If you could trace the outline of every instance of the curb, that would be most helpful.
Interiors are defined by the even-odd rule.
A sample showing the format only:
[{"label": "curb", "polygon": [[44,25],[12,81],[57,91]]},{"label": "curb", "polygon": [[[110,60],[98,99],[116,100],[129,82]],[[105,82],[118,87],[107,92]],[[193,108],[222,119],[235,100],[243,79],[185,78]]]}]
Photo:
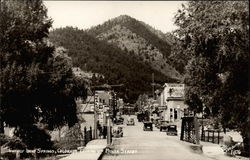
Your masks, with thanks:
[{"label": "curb", "polygon": [[110,144],[112,145],[108,145],[104,148],[103,149],[102,153],[100,155],[97,159],[97,160],[101,160],[106,151],[107,148],[111,148],[109,147],[112,146],[113,143]]},{"label": "curb", "polygon": [[104,148],[103,149],[103,150],[98,159],[96,160],[101,160],[106,151],[106,149],[111,148],[113,145],[113,140],[110,145],[108,145]]},{"label": "curb", "polygon": [[97,160],[101,160],[105,152],[107,147],[105,147],[100,155],[97,159]]}]

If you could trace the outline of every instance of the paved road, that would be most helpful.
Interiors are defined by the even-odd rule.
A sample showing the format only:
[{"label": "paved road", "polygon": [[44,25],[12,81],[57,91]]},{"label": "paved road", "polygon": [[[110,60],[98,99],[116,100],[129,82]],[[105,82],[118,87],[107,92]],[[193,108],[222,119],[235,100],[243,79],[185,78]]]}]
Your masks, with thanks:
[{"label": "paved road", "polygon": [[123,129],[124,129],[124,138],[113,138],[114,150],[106,152],[102,159],[105,160],[164,160],[212,160],[206,157],[202,154],[196,154],[191,151],[186,143],[179,140],[179,137],[173,136],[167,136],[165,132],[160,132],[156,127],[153,131],[143,131],[142,127],[142,123],[136,122],[136,126],[128,126],[124,125]]}]

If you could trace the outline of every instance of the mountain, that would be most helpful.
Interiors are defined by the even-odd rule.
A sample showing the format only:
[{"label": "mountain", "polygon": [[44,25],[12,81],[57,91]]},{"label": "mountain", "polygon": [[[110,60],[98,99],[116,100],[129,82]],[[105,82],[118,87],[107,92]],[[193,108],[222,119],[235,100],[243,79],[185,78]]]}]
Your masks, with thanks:
[{"label": "mountain", "polygon": [[142,61],[140,57],[130,51],[130,52],[121,49],[112,43],[110,43],[105,40],[98,39],[91,33],[90,35],[89,31],[80,30],[76,28],[67,27],[65,28],[56,29],[51,31],[49,37],[51,42],[55,44],[57,47],[61,46],[66,49],[68,54],[72,59],[74,67],[79,67],[82,71],[96,73],[103,76],[95,76],[95,73],[92,78],[93,85],[97,85],[105,83],[111,84],[124,84],[124,88],[119,88],[120,94],[119,96],[125,98],[125,102],[135,102],[138,96],[143,93],[151,93],[152,88],[151,85],[151,76],[154,72],[155,83],[162,84],[166,82],[174,82],[178,81],[174,78],[166,75],[154,68],[146,61]]},{"label": "mountain", "polygon": [[181,79],[182,75],[170,64],[169,57],[171,53],[171,39],[165,34],[158,30],[157,30],[150,26],[129,16],[125,15],[121,15],[121,16],[111,19],[107,21],[100,25],[90,28],[87,32],[100,40],[104,40],[111,44],[115,45],[122,50],[138,57],[141,61],[146,62],[153,68],[159,71],[165,75],[172,78]]}]

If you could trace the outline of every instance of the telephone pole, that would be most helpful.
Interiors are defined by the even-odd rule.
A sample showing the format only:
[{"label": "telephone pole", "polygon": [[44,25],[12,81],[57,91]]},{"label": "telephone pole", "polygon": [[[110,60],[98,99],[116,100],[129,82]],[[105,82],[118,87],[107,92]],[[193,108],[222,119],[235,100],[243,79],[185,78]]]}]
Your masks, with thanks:
[{"label": "telephone pole", "polygon": [[154,78],[154,73],[152,73],[152,90],[153,98],[151,106],[152,105],[151,107],[150,105],[150,109],[149,112],[150,110],[149,115],[151,118],[152,109],[151,109],[153,106],[155,98],[155,93],[154,89],[155,91],[154,85],[155,87]]},{"label": "telephone pole", "polygon": [[96,93],[94,88],[94,139],[97,139],[97,110],[96,97]]}]

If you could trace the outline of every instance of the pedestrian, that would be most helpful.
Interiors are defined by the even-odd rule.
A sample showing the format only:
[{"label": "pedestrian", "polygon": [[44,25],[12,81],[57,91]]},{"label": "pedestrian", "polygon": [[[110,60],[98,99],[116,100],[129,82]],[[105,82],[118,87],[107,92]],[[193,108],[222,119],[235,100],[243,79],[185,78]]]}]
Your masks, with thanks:
[{"label": "pedestrian", "polygon": [[103,131],[103,138],[105,139],[107,135],[107,126],[104,126]]},{"label": "pedestrian", "polygon": [[102,139],[103,133],[103,129],[101,125],[99,128],[99,135]]}]

